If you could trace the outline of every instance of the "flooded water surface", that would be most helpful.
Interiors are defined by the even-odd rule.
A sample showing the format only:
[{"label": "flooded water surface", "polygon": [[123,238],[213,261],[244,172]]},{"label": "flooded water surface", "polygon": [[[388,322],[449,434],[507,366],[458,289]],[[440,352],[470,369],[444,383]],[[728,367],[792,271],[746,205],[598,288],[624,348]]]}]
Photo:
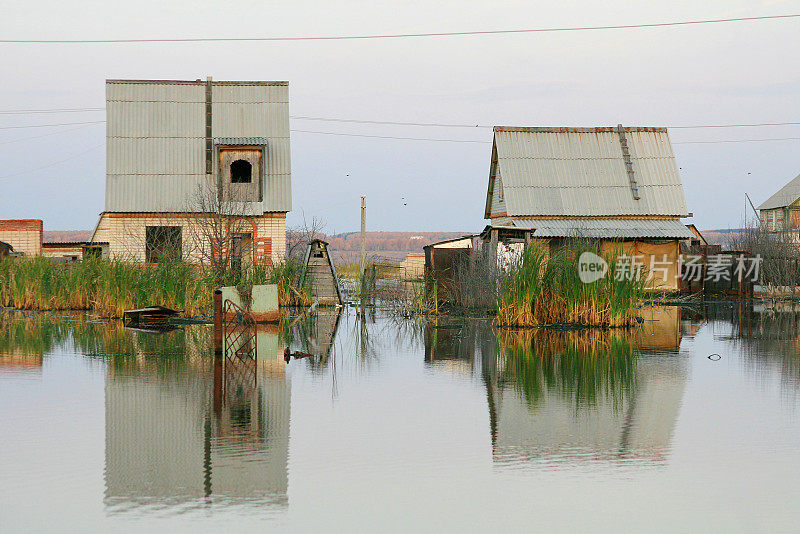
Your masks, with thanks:
[{"label": "flooded water surface", "polygon": [[800,516],[800,314],[719,304],[692,308],[665,307],[646,310],[644,326],[632,331],[497,330],[488,319],[399,320],[378,312],[358,321],[351,311],[288,319],[279,327],[260,327],[225,358],[214,361],[209,326],[189,325],[161,333],[138,331],[76,314],[0,313],[0,532],[63,531],[218,531],[222,529],[297,531],[666,531],[767,532],[796,530]]}]

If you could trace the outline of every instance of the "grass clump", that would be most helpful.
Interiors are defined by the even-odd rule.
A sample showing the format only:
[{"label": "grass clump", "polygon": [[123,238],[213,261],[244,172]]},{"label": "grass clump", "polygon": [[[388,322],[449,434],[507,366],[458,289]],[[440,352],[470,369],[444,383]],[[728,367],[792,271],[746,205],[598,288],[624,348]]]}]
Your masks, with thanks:
[{"label": "grass clump", "polygon": [[0,306],[31,310],[65,310],[70,309],[89,310],[103,317],[120,318],[124,310],[155,304],[183,310],[189,316],[212,315],[212,292],[216,287],[232,285],[278,284],[279,304],[283,306],[301,304],[308,298],[305,292],[296,290],[292,284],[300,267],[290,262],[267,266],[259,265],[220,274],[198,265],[179,260],[170,260],[155,264],[148,264],[93,258],[70,264],[58,264],[38,255],[30,258],[9,258],[0,260]]},{"label": "grass clump", "polygon": [[645,297],[645,275],[641,272],[629,277],[625,263],[612,260],[618,255],[610,255],[604,258],[608,265],[608,272],[598,280],[590,283],[583,283],[579,276],[579,258],[584,251],[596,253],[599,249],[597,242],[585,241],[550,250],[538,243],[531,243],[516,261],[512,262],[502,277],[497,307],[497,325],[502,326],[527,327],[569,324],[588,326],[616,327],[634,325],[637,321],[637,310],[642,304]]}]

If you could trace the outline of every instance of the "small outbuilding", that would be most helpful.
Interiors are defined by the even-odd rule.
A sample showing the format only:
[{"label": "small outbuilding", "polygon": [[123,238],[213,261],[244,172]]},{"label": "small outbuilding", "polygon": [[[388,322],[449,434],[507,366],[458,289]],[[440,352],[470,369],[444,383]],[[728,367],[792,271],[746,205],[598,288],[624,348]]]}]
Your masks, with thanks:
[{"label": "small outbuilding", "polygon": [[666,128],[650,127],[618,127],[579,128],[561,127],[495,127],[484,216],[491,221],[483,236],[500,261],[507,261],[514,251],[521,251],[528,242],[537,241],[550,247],[559,246],[569,239],[584,238],[598,240],[602,254],[617,250],[627,255],[642,257],[648,269],[653,258],[668,266],[665,281],[653,279],[649,285],[652,289],[675,290],[679,287],[678,271],[681,241],[696,239],[696,235],[681,222],[681,218],[692,216],[687,210],[680,176]]},{"label": "small outbuilding", "polygon": [[10,255],[14,250],[12,246],[10,244],[3,241],[0,241],[0,258],[2,258]]},{"label": "small outbuilding", "polygon": [[306,253],[303,270],[299,282],[299,287],[307,289],[313,301],[317,301],[319,306],[334,306],[342,304],[342,300],[335,269],[328,252],[328,242],[316,239],[309,243]]},{"label": "small outbuilding", "polygon": [[466,264],[475,251],[476,235],[467,235],[461,237],[430,244],[423,247],[425,259],[424,269],[426,289],[427,294],[431,295],[435,287],[436,299],[441,302],[452,301],[455,279],[459,267]]}]

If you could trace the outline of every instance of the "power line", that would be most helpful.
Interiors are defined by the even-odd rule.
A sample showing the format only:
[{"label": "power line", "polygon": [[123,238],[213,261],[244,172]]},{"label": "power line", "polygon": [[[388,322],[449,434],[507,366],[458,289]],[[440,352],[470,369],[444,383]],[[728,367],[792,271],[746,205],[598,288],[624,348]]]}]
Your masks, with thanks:
[{"label": "power line", "polygon": [[78,130],[83,129],[90,125],[84,125],[76,128],[72,128],[64,130],[59,130],[39,135],[20,138],[4,141],[0,142],[0,145],[10,144],[13,143],[55,135],[66,133]]},{"label": "power line", "polygon": [[674,142],[671,144],[715,144],[732,143],[755,142],[780,141],[793,140],[800,140],[800,137],[784,137],[782,138],[764,138],[750,139],[728,140],[699,141],[694,141]]},{"label": "power line", "polygon": [[0,175],[0,179],[4,179],[34,172],[48,168],[73,159],[77,158],[105,145],[106,144],[99,144],[79,153],[77,153],[61,160],[55,161],[45,165],[31,169],[1,176]]},{"label": "power line", "polygon": [[[434,141],[464,143],[492,144],[493,141],[469,140],[431,138],[409,137],[384,136],[361,134],[355,134],[335,132],[324,132],[293,129],[289,131],[295,132],[339,136],[346,136],[372,138],[406,140],[429,141]],[[729,140],[693,141],[673,142],[672,145],[685,144],[709,144],[732,143],[795,140],[800,140],[800,137],[783,137],[781,138],[765,138],[751,139]]]},{"label": "power line", "polygon": [[79,125],[98,124],[107,122],[105,121],[85,121],[83,122],[78,122],[56,123],[47,124],[27,125],[6,126],[0,127],[0,130],[17,129],[33,128],[46,127],[63,126],[74,125]]},{"label": "power line", "polygon": [[471,140],[444,139],[438,138],[405,137],[399,136],[386,136],[376,135],[358,134],[335,132],[326,132],[291,129],[289,130],[293,132],[315,134],[339,136],[375,138],[385,139],[406,140],[426,141],[445,142],[474,143],[487,144],[491,144],[491,141]]},{"label": "power line", "polygon": [[639,24],[538,28],[497,30],[387,34],[312,36],[258,37],[226,37],[214,38],[204,37],[182,38],[144,38],[122,39],[1,39],[0,44],[91,44],[114,43],[152,43],[203,42],[254,42],[277,41],[311,41],[356,40],[468,36],[537,33],[571,32],[582,31],[615,30],[668,27],[709,24],[799,18],[800,14],[785,14],[747,17],[711,19]]},{"label": "power line", "polygon": [[367,120],[336,118],[315,117],[307,116],[290,116],[290,119],[332,122],[347,123],[386,125],[417,126],[430,127],[476,128],[492,128],[492,126],[475,124],[458,124],[436,123],[423,123],[407,122],[389,121]]},{"label": "power line", "polygon": [[64,108],[42,109],[16,110],[0,110],[0,114],[39,114],[62,113],[89,112],[104,111],[106,108],[101,107],[99,108]]},{"label": "power line", "polygon": [[[427,127],[471,128],[470,129],[482,128],[491,129],[493,125],[454,123],[413,122],[355,119],[332,117],[318,117],[312,116],[290,115],[289,119],[342,123]],[[756,127],[789,126],[800,125],[800,122],[764,122],[762,123],[716,124],[694,125],[678,125],[666,126],[671,129],[698,129]],[[0,110],[0,114],[50,113],[65,112],[98,111],[104,111],[106,108],[60,108],[58,109],[21,110]],[[87,121],[85,122],[78,122],[0,127],[0,129],[27,128],[82,124],[92,124],[101,123],[106,121]]]},{"label": "power line", "polygon": [[728,128],[751,127],[777,126],[800,125],[800,122],[776,122],[772,123],[762,123],[740,124],[728,124],[706,125],[673,126],[669,126],[668,128],[675,129],[692,129],[715,128]]},{"label": "power line", "polygon": [[[386,125],[416,126],[427,127],[481,128],[494,128],[490,125],[472,124],[425,123],[390,121],[362,120],[355,119],[333,118],[302,116],[290,116],[291,119],[346,123]],[[774,126],[800,125],[800,122],[772,122],[770,123],[730,124],[700,125],[688,125],[666,126],[671,129],[688,129],[721,128],[757,127]]]},{"label": "power line", "polygon": [[[295,129],[290,129],[291,132],[338,136],[385,139],[467,143],[490,144],[491,141],[418,137],[363,134],[336,132],[329,132]],[[714,125],[674,126],[668,127],[673,129],[688,128],[728,128],[770,126],[800,125],[800,122],[785,122],[781,123],[765,123]],[[674,142],[672,144],[708,144],[777,141],[800,139],[796,137],[784,137],[780,138],[768,138],[733,140],[692,141]],[[107,121],[86,121],[82,122],[59,123],[32,125],[10,126],[0,127],[0,130],[28,128],[50,127],[74,125],[82,125],[101,124]],[[330,119],[316,118],[320,120],[333,120],[341,122],[358,122],[382,124],[388,124],[444,126],[457,126],[434,123],[399,123],[384,121],[359,121],[347,119]],[[48,133],[40,136],[33,136],[0,142],[0,145],[37,138],[64,132],[65,131]],[[468,126],[472,128],[485,126]],[[71,128],[65,132],[76,130]]]},{"label": "power line", "polygon": [[[295,132],[316,134],[348,136],[388,139],[447,142],[466,143],[492,144],[490,141],[481,141],[427,138],[405,137],[383,136],[353,134],[297,130],[291,130]],[[800,140],[800,137],[785,137],[783,138],[769,138],[751,139],[731,140],[697,141],[678,142],[672,143],[676,145],[689,144],[713,144],[775,141]],[[0,180],[42,170],[62,163],[79,157],[100,147],[106,145],[103,143],[63,159],[35,168],[6,175],[0,176]]]}]

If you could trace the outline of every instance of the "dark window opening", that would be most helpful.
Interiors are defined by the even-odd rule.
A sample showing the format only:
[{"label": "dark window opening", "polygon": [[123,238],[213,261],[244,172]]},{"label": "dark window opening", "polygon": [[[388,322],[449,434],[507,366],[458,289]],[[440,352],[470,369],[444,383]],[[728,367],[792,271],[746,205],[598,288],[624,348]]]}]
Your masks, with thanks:
[{"label": "dark window opening", "polygon": [[170,226],[146,226],[146,239],[145,250],[146,262],[151,263],[159,263],[168,260],[181,258],[182,240],[182,228]]},{"label": "dark window opening", "polygon": [[236,160],[230,165],[231,179],[231,183],[251,183],[252,179],[252,165],[248,162],[244,160]]},{"label": "dark window opening", "polygon": [[237,234],[232,237],[231,249],[231,268],[234,273],[241,274],[243,262],[243,258],[245,257],[245,252],[249,252],[249,245],[251,241],[251,234]]}]

